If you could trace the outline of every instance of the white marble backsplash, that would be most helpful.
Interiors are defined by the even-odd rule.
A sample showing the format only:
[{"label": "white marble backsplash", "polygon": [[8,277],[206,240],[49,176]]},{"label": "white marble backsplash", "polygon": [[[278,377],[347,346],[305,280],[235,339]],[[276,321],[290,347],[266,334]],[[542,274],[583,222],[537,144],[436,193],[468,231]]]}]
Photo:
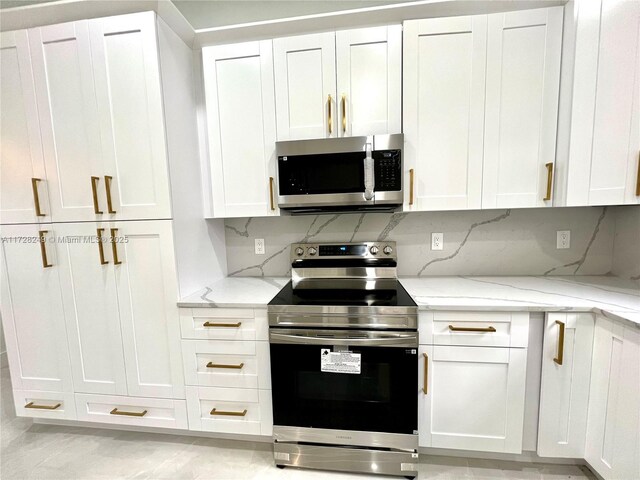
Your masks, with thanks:
[{"label": "white marble backsplash", "polygon": [[[576,208],[525,209],[441,212],[347,214],[242,218],[225,220],[228,275],[233,276],[290,276],[289,245],[296,242],[340,242],[378,240],[393,240],[397,242],[400,276],[465,275],[601,275],[611,273],[613,268],[613,251],[616,220],[620,207],[584,207]],[[556,249],[556,230],[571,230],[571,248],[562,250]],[[444,250],[435,252],[430,249],[431,232],[444,232]],[[266,255],[255,255],[254,249],[254,238],[265,238]],[[626,234],[625,239],[634,235]]]},{"label": "white marble backsplash", "polygon": [[616,207],[614,212],[615,226],[615,233],[613,250],[612,269],[612,273],[622,278],[632,280],[640,285],[640,205],[638,206],[630,206]]}]

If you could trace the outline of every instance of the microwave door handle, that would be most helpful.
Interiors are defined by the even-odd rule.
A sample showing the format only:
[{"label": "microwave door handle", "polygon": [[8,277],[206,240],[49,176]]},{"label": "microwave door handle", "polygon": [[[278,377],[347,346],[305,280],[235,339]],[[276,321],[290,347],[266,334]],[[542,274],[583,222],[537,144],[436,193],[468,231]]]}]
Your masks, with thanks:
[{"label": "microwave door handle", "polygon": [[324,336],[320,337],[291,334],[285,334],[270,332],[270,343],[304,344],[311,345],[343,345],[384,346],[404,345],[417,340],[416,335],[410,335],[394,336],[378,338],[348,337],[330,337]]}]

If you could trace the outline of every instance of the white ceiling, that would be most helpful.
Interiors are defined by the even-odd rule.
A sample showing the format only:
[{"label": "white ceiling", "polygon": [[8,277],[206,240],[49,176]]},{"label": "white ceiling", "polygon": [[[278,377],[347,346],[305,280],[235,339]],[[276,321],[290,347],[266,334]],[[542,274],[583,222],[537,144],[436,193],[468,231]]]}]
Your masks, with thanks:
[{"label": "white ceiling", "polygon": [[[412,0],[171,0],[195,29],[199,29],[229,25],[323,13],[399,3],[405,3]],[[50,2],[57,0],[0,0],[0,8],[10,8]]]}]

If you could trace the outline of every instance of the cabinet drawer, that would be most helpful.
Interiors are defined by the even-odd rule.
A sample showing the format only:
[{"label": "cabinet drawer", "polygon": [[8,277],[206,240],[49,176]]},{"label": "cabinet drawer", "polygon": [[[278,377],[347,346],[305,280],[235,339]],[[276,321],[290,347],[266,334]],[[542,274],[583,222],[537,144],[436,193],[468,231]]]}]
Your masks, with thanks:
[{"label": "cabinet drawer", "polygon": [[186,394],[190,429],[196,431],[203,431],[260,435],[272,435],[272,423],[271,390],[200,387],[186,387]]},{"label": "cabinet drawer", "polygon": [[76,420],[76,408],[73,393],[49,392],[25,390],[14,390],[13,392],[16,415],[24,417]]},{"label": "cabinet drawer", "polygon": [[187,385],[203,386],[270,389],[269,342],[236,341],[182,340],[182,346],[185,381]]},{"label": "cabinet drawer", "polygon": [[115,396],[80,394],[75,394],[75,400],[78,420],[84,421],[115,424],[182,429],[188,429],[186,406],[185,400]]},{"label": "cabinet drawer", "polygon": [[180,309],[181,334],[183,339],[210,339],[233,340],[256,340],[256,321],[254,317],[254,311],[251,309],[228,309],[200,308],[198,309]]},{"label": "cabinet drawer", "polygon": [[420,343],[426,345],[446,345],[508,347],[526,347],[528,342],[529,313],[525,312],[425,312],[420,314],[419,323]]}]

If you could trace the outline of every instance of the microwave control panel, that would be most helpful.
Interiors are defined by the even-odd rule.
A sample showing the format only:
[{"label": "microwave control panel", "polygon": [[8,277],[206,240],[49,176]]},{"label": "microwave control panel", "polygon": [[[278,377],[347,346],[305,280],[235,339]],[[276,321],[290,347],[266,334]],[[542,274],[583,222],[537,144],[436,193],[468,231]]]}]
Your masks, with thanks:
[{"label": "microwave control panel", "polygon": [[401,190],[402,171],[401,152],[398,150],[385,150],[383,151],[374,151],[372,155],[374,159],[374,165],[375,191],[397,191]]}]

